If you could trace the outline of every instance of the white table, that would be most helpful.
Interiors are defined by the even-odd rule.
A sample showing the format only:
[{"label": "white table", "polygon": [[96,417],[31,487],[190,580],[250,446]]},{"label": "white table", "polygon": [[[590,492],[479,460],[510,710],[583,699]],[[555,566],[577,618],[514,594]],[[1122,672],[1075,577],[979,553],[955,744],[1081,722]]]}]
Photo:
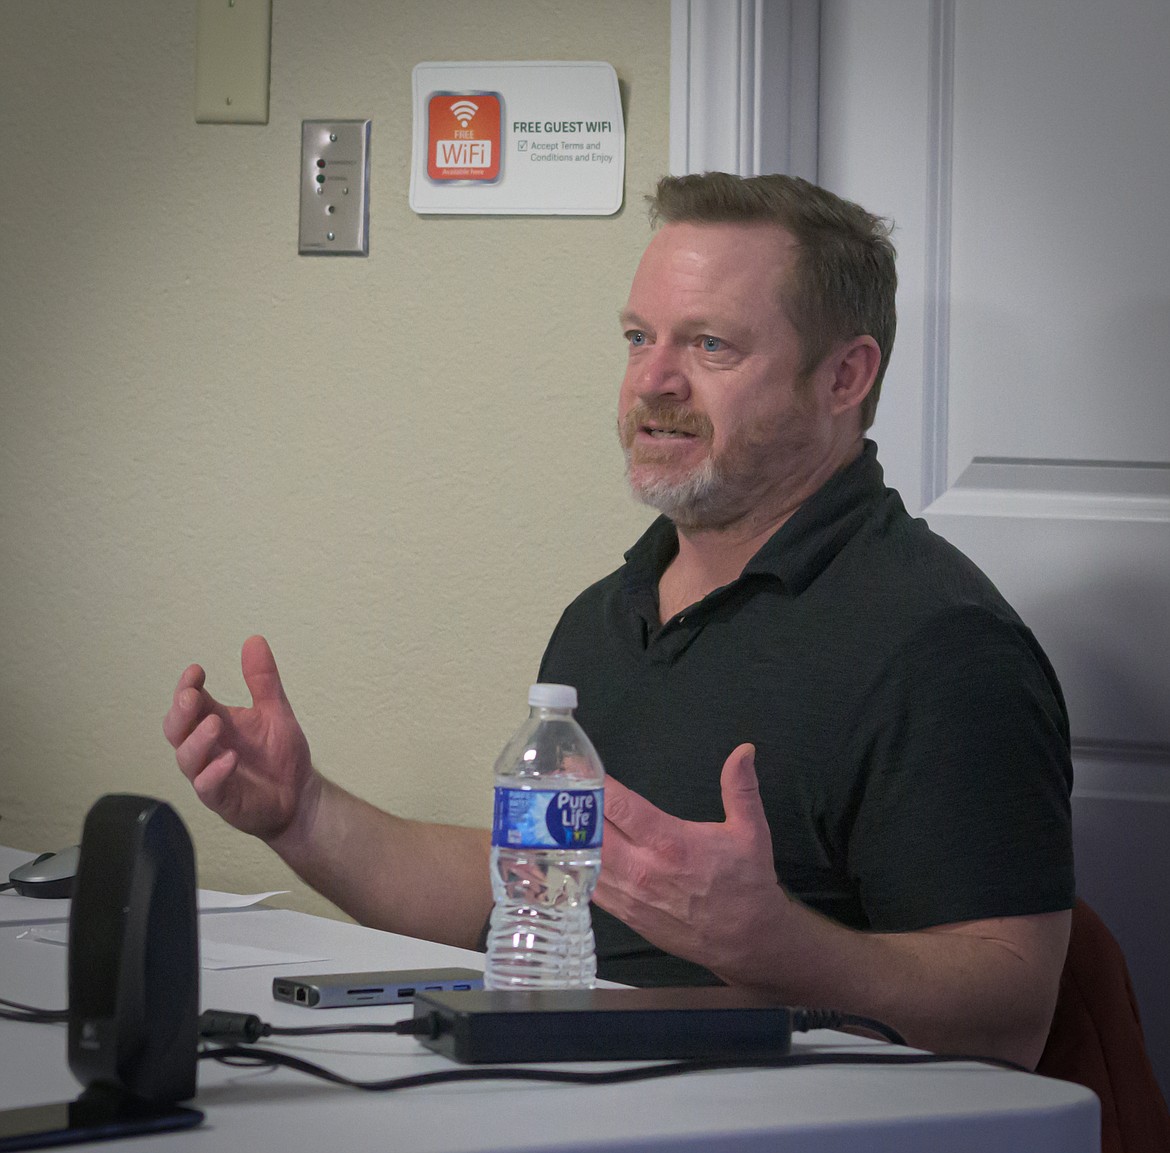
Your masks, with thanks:
[{"label": "white table", "polygon": [[[899,1067],[846,1066],[720,1071],[605,1087],[492,1081],[447,1084],[387,1093],[367,1093],[329,1085],[295,1072],[241,1070],[201,1060],[195,1106],[207,1114],[200,1128],[104,1144],[137,1151],[287,1153],[376,1149],[420,1153],[639,1151],[784,1150],[884,1153],[1098,1153],[1099,1105],[1090,1091],[1062,1082],[973,1064]],[[312,964],[202,971],[202,1007],[252,1012],[277,1025],[394,1021],[411,1014],[408,1006],[312,1011],[277,1003],[270,996],[273,975],[306,971],[350,971],[460,964],[482,968],[482,955],[285,910],[259,909],[203,915],[200,929],[206,940],[328,957]],[[0,1021],[0,1108],[71,1099],[80,1091],[67,1066],[65,1027]],[[372,1080],[456,1067],[404,1035],[346,1035],[289,1039],[280,1047],[357,1079]],[[42,1007],[65,1007],[67,948],[31,938],[27,926],[0,924],[0,996]],[[796,1049],[885,1051],[885,1045],[830,1031],[797,1035]],[[0,877],[29,856],[0,848]]]}]

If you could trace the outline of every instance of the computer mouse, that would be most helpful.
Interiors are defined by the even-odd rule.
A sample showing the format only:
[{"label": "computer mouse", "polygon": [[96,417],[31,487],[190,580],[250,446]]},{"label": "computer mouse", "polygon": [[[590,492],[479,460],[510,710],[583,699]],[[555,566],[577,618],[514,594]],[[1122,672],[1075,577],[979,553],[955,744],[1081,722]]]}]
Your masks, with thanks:
[{"label": "computer mouse", "polygon": [[81,847],[75,845],[56,852],[45,853],[11,871],[9,881],[17,894],[28,897],[41,898],[72,898]]}]

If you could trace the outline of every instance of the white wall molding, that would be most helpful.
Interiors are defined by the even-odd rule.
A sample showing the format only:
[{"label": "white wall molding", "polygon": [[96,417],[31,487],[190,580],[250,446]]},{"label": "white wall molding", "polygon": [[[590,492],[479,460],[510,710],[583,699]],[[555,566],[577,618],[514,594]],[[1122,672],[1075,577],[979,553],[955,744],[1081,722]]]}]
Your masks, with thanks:
[{"label": "white wall molding", "polygon": [[1170,523],[1170,463],[976,457],[930,507],[931,514]]},{"label": "white wall molding", "polygon": [[1104,739],[1074,738],[1072,748],[1075,771],[1074,795],[1101,798],[1117,797],[1127,799],[1149,800],[1159,804],[1170,804],[1170,742],[1140,742]]},{"label": "white wall molding", "polygon": [[674,175],[718,169],[747,176],[768,172],[784,172],[816,181],[819,92],[820,0],[671,0],[670,170]]},{"label": "white wall molding", "polygon": [[951,228],[952,194],[954,71],[954,0],[933,0],[930,9],[927,176],[925,235],[926,263],[923,333],[922,452],[921,503],[926,509],[947,490],[950,338]]}]

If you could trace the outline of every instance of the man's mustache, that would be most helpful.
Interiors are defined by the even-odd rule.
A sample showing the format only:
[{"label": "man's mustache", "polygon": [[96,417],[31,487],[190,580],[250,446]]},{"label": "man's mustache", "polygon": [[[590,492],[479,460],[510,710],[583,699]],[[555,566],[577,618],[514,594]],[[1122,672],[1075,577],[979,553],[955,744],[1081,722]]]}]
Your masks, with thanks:
[{"label": "man's mustache", "polygon": [[638,401],[619,422],[619,433],[622,445],[627,447],[631,444],[639,428],[651,424],[666,431],[687,434],[710,440],[713,435],[713,425],[709,418],[675,402],[649,403]]}]

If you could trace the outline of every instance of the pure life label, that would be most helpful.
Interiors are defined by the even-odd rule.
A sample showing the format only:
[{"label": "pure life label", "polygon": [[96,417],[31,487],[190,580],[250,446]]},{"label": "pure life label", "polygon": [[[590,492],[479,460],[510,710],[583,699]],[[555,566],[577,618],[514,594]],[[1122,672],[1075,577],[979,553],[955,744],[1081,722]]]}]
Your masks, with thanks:
[{"label": "pure life label", "polygon": [[625,133],[618,82],[613,66],[603,62],[506,62],[420,63],[413,69],[413,145],[409,203],[416,213],[608,215],[618,212],[623,201]]},{"label": "pure life label", "polygon": [[602,841],[603,815],[603,791],[574,789],[544,790],[497,787],[495,791],[492,844],[499,847],[533,849],[583,849],[600,847]]}]

